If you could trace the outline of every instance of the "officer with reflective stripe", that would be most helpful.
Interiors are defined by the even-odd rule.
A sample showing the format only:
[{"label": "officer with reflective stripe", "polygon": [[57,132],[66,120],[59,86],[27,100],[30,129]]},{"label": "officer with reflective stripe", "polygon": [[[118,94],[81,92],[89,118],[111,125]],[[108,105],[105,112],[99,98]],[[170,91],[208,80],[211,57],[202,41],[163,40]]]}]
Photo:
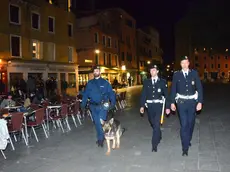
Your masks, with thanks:
[{"label": "officer with reflective stripe", "polygon": [[171,102],[172,100],[171,109],[175,112],[176,108],[175,102],[177,105],[177,107],[179,115],[181,128],[180,132],[182,145],[182,152],[183,150],[182,156],[188,156],[189,145],[190,147],[194,128],[196,111],[200,111],[202,109],[203,97],[203,90],[201,82],[199,77],[197,71],[189,69],[189,60],[187,56],[185,56],[181,58],[181,63],[180,63],[182,70],[174,73],[173,78],[171,90]]},{"label": "officer with reflective stripe", "polygon": [[[163,79],[158,77],[159,69],[157,65],[153,65],[150,69],[151,78],[144,81],[141,95],[140,106],[141,104],[140,113],[143,114],[144,112],[144,108],[147,103],[149,121],[151,125],[153,130],[152,137],[152,152],[157,152],[157,147],[160,142],[161,138],[160,121],[162,112],[163,104],[163,96],[167,101],[168,95],[168,91],[167,84],[166,80]],[[170,114],[170,103],[166,103],[166,114]]]},{"label": "officer with reflective stripe", "polygon": [[97,142],[98,146],[103,147],[104,139],[104,134],[100,120],[104,120],[104,122],[107,118],[107,114],[108,110],[113,108],[115,106],[116,100],[115,94],[112,88],[112,87],[108,81],[100,77],[101,73],[100,72],[100,67],[96,65],[93,69],[94,79],[93,79],[88,82],[83,95],[81,106],[84,109],[89,98],[90,100],[90,108],[97,133]]}]

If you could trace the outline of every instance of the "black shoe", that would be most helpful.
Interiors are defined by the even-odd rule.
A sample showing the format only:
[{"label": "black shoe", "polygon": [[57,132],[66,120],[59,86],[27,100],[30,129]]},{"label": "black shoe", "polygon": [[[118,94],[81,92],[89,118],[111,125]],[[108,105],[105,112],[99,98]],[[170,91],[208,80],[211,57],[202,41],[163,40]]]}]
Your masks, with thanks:
[{"label": "black shoe", "polygon": [[104,143],[104,140],[99,140],[98,143],[99,141],[98,146],[99,147],[103,147]]},{"label": "black shoe", "polygon": [[193,144],[189,143],[189,147],[193,146],[191,145]]},{"label": "black shoe", "polygon": [[188,156],[188,150],[183,150],[182,156]]},{"label": "black shoe", "polygon": [[157,147],[155,146],[152,147],[152,152],[157,152]]}]

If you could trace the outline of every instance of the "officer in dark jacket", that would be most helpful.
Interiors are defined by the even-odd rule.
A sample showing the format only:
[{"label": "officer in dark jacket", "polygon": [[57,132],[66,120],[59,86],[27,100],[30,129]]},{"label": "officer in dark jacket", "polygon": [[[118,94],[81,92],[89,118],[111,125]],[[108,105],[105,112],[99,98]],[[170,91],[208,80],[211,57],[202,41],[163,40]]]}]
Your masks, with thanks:
[{"label": "officer in dark jacket", "polygon": [[93,120],[96,128],[97,134],[97,145],[103,147],[104,137],[104,133],[102,128],[101,121],[105,121],[107,117],[107,113],[110,108],[111,110],[114,106],[115,108],[116,98],[114,92],[112,89],[112,87],[108,81],[100,77],[100,67],[96,65],[93,69],[94,79],[90,80],[87,84],[83,95],[81,107],[84,109],[86,105],[88,99],[90,99],[90,109],[92,113]]},{"label": "officer in dark jacket", "polygon": [[[162,113],[163,103],[166,103],[166,114],[170,114],[170,103],[168,103],[168,91],[167,84],[166,80],[163,79],[158,77],[158,74],[159,70],[157,65],[153,65],[150,69],[151,78],[144,81],[141,97],[141,104],[140,113],[144,114],[144,109],[145,105],[147,105],[148,111],[148,117],[151,125],[153,129],[152,140],[152,152],[157,152],[157,147],[160,142],[161,138],[160,122]],[[165,99],[166,101],[163,100]]]},{"label": "officer in dark jacket", "polygon": [[197,72],[194,70],[189,69],[189,60],[187,56],[183,56],[181,60],[181,66],[182,70],[174,73],[173,78],[171,92],[171,102],[172,100],[171,108],[174,112],[176,110],[176,106],[175,103],[177,104],[180,120],[181,128],[180,132],[182,145],[182,152],[183,150],[182,156],[188,156],[189,145],[190,147],[191,145],[191,140],[192,138],[195,121],[196,110],[199,111],[202,109],[203,97],[203,90],[201,82]]}]

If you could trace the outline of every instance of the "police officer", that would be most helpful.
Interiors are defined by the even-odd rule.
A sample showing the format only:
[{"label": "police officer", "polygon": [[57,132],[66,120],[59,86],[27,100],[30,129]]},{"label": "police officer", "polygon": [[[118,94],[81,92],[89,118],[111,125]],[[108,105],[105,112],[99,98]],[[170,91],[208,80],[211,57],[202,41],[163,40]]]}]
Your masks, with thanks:
[{"label": "police officer", "polygon": [[180,63],[182,70],[174,73],[173,78],[171,90],[171,95],[172,101],[171,108],[174,112],[176,110],[176,106],[175,104],[176,102],[179,114],[181,128],[180,132],[182,145],[182,156],[188,156],[189,145],[190,147],[194,128],[196,111],[200,111],[202,109],[203,95],[203,90],[202,85],[197,72],[194,70],[189,69],[189,60],[187,56],[183,56]]},{"label": "police officer", "polygon": [[163,78],[158,77],[159,69],[157,65],[154,65],[150,67],[150,71],[151,77],[152,78],[144,80],[140,103],[141,104],[140,113],[142,114],[144,113],[145,105],[147,105],[148,111],[148,118],[153,130],[152,137],[152,152],[157,152],[157,147],[160,142],[161,138],[160,122],[162,111],[164,100],[163,102],[163,97],[167,100],[166,103],[166,114],[170,114],[170,103],[168,103],[168,91],[167,84],[166,80],[162,79]]},{"label": "police officer", "polygon": [[115,106],[116,100],[114,92],[109,82],[101,77],[100,67],[96,65],[93,69],[94,79],[93,79],[88,82],[84,92],[81,105],[82,109],[84,109],[89,98],[90,107],[97,134],[97,145],[103,147],[104,139],[104,133],[102,128],[101,121],[105,121],[107,117],[107,113],[109,109],[113,108]]}]

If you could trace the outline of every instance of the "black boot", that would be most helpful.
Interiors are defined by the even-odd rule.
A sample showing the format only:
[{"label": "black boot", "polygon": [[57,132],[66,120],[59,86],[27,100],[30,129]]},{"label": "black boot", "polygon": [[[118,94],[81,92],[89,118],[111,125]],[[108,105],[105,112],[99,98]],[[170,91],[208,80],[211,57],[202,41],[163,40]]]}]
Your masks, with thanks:
[{"label": "black boot", "polygon": [[152,146],[152,152],[157,152],[157,146]]},{"label": "black boot", "polygon": [[187,150],[183,150],[182,155],[183,156],[188,156],[188,150],[186,149]]}]

